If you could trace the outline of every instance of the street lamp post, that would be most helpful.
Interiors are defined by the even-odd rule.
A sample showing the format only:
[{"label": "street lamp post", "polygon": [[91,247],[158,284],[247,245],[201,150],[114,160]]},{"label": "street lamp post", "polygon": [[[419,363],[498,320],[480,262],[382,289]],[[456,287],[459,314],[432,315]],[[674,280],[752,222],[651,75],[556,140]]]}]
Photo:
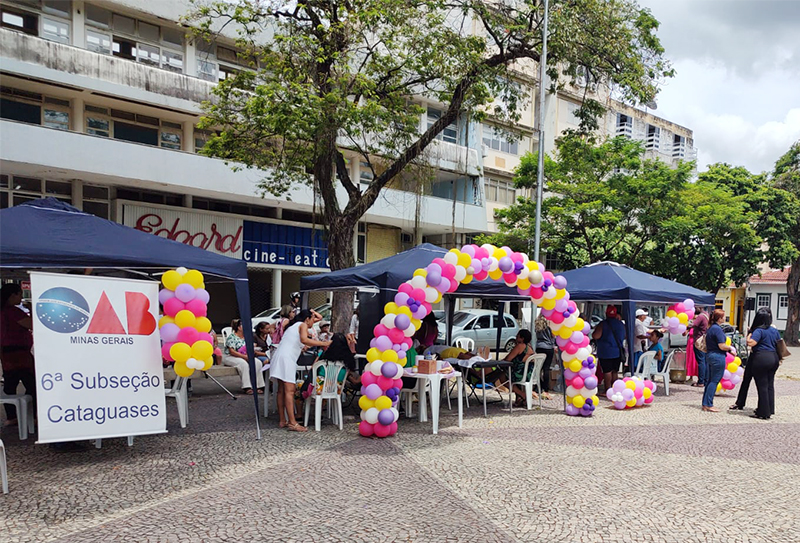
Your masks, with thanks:
[{"label": "street lamp post", "polygon": [[548,0],[543,0],[544,14],[543,18],[542,43],[542,50],[540,58],[539,105],[538,120],[539,127],[538,138],[538,160],[536,194],[535,236],[534,240],[534,260],[538,262],[540,257],[541,217],[541,204],[543,192],[544,172],[544,129],[545,115],[544,111],[547,50],[548,20]]}]

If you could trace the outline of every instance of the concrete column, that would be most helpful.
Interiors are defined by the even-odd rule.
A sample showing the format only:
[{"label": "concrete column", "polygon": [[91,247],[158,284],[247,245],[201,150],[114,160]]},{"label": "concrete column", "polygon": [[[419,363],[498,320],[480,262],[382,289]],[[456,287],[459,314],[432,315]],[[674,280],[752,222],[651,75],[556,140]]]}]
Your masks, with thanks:
[{"label": "concrete column", "polygon": [[282,270],[278,269],[272,269],[272,303],[273,307],[280,307],[282,302]]},{"label": "concrete column", "polygon": [[183,207],[190,208],[194,207],[193,206],[193,195],[189,194],[185,194],[183,197]]},{"label": "concrete column", "polygon": [[197,61],[196,46],[193,39],[189,39],[188,34],[185,40],[184,55],[184,73],[187,75],[197,77]]},{"label": "concrete column", "polygon": [[78,209],[83,211],[83,181],[75,178],[72,182],[72,205]]},{"label": "concrete column", "polygon": [[275,208],[276,212],[276,218],[278,219],[282,219],[282,209],[281,207],[277,207]]},{"label": "concrete column", "polygon": [[72,0],[71,43],[74,47],[86,48],[85,37],[85,4],[83,0]]},{"label": "concrete column", "polygon": [[186,152],[194,152],[194,126],[193,122],[189,121],[182,122],[182,150]]},{"label": "concrete column", "polygon": [[72,102],[70,114],[70,130],[81,133],[84,133],[84,122],[85,106],[83,98],[73,98],[71,102]]}]

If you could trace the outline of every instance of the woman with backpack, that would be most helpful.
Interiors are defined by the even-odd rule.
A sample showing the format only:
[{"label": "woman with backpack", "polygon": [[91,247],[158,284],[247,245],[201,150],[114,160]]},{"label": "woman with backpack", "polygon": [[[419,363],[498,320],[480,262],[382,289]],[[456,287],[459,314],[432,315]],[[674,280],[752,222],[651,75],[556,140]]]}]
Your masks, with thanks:
[{"label": "woman with backpack", "polygon": [[623,323],[619,320],[617,308],[611,304],[606,310],[606,318],[595,327],[592,336],[596,344],[596,354],[603,373],[605,390],[609,390],[614,382],[618,379],[618,373],[620,365],[625,354],[623,341],[627,335]]}]

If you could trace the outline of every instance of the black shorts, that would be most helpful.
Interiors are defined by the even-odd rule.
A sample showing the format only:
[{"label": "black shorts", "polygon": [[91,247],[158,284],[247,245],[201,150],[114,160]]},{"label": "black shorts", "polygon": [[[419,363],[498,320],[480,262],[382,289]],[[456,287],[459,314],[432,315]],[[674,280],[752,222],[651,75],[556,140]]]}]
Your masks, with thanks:
[{"label": "black shorts", "polygon": [[604,373],[618,372],[620,367],[621,357],[616,357],[612,358],[600,358],[599,362],[603,372]]}]

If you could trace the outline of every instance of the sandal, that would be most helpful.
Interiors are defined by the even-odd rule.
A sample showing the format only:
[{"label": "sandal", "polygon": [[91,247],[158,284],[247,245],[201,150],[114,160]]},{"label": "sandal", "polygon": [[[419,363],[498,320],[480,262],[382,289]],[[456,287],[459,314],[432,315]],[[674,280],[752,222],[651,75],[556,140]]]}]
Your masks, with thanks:
[{"label": "sandal", "polygon": [[243,389],[244,394],[249,395],[253,395],[253,390],[249,388],[247,389]]},{"label": "sandal", "polygon": [[739,406],[737,403],[733,404],[729,407],[729,410],[742,410],[743,408],[743,406]]},{"label": "sandal", "polygon": [[257,390],[259,394],[263,394],[265,393],[265,389],[263,388],[258,388]]},{"label": "sandal", "polygon": [[298,423],[298,424],[291,425],[287,425],[286,428],[290,431],[303,433],[301,432],[307,432],[308,430],[307,428],[303,426]]},{"label": "sandal", "polygon": [[4,422],[3,426],[5,427],[9,427],[18,425],[18,419],[14,418],[16,419],[9,419]]},{"label": "sandal", "polygon": [[714,407],[709,407],[703,406],[702,409],[703,411],[712,412],[719,412],[719,409],[718,409]]},{"label": "sandal", "polygon": [[552,398],[549,393],[545,392],[543,392],[541,397],[545,400],[551,400]]},{"label": "sandal", "polygon": [[279,428],[281,428],[282,429],[287,427],[288,425],[288,423],[286,422],[279,422]]}]

